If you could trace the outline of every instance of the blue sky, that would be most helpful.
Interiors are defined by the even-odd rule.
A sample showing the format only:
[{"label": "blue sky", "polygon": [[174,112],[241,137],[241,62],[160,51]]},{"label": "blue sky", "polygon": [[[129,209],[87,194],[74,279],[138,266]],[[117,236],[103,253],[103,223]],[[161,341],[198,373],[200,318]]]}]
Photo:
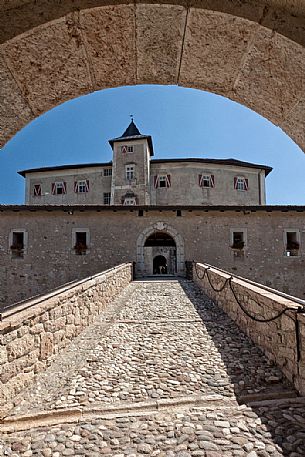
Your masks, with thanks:
[{"label": "blue sky", "polygon": [[130,114],[134,114],[134,119],[141,133],[153,135],[155,158],[186,157],[233,158],[272,166],[274,169],[267,179],[267,204],[294,204],[305,205],[305,155],[283,131],[252,111],[223,97],[201,91],[173,86],[133,86],[100,91],[65,103],[39,117],[17,134],[0,152],[0,204],[22,204],[24,200],[24,179],[17,174],[17,170],[39,167],[65,164],[99,162],[111,160],[111,149],[107,140],[121,135],[130,121]]}]

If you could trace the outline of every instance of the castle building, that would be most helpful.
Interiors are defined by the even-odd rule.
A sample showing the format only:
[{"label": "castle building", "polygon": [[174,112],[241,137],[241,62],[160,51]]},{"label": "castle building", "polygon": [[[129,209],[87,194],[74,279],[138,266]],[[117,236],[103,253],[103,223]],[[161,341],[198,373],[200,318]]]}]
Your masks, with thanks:
[{"label": "castle building", "polygon": [[19,172],[26,180],[26,205],[116,205],[136,206],[215,205],[266,205],[265,177],[272,171],[271,167],[230,159],[184,158],[174,159],[153,159],[154,154],[152,136],[141,134],[133,120],[122,135],[109,141],[113,154],[113,162],[49,167],[24,170]]}]

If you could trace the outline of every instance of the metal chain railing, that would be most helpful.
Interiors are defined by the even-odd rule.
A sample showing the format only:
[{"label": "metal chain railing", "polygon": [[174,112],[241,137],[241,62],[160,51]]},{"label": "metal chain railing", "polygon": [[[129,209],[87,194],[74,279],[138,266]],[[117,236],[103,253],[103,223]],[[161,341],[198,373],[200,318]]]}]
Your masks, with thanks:
[{"label": "metal chain railing", "polygon": [[[194,269],[199,280],[203,280],[207,276],[208,281],[212,289],[217,293],[219,293],[229,284],[230,289],[234,297],[236,302],[240,308],[248,317],[254,321],[262,323],[266,323],[271,322],[279,318],[285,313],[289,311],[295,311],[299,312],[303,309],[300,306],[297,310],[294,308],[286,308],[281,311],[276,315],[266,319],[264,318],[260,318],[256,316],[251,314],[240,301],[232,285],[233,276],[231,276],[225,280],[224,284],[218,289],[214,286],[208,273],[210,267],[204,268],[203,276],[199,274],[196,262],[193,262],[194,266]],[[259,306],[263,306],[253,298],[251,299]]]}]

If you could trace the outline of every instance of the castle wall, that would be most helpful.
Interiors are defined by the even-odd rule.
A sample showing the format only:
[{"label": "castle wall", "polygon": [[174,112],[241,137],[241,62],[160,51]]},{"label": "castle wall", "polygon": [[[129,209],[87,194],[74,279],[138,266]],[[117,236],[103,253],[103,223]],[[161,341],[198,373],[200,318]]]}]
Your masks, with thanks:
[{"label": "castle wall", "polygon": [[[157,163],[151,162],[151,204],[162,205],[238,205],[254,205],[265,204],[265,189],[264,185],[265,177],[265,172],[258,169],[210,164],[198,163]],[[154,175],[171,175],[171,186],[168,188],[154,188]],[[214,175],[215,188],[205,188],[199,186],[199,174],[204,175]],[[234,177],[238,176],[248,179],[249,187],[247,191],[239,191],[234,188]]]},{"label": "castle wall", "polygon": [[[35,207],[15,210],[2,207],[0,223],[0,300],[2,307],[10,303],[43,293],[69,281],[83,278],[119,264],[137,260],[137,242],[142,233],[155,224],[165,230],[169,227],[171,232],[179,234],[183,243],[183,255],[185,260],[195,260],[211,264],[301,298],[305,298],[304,272],[305,268],[305,212],[293,210],[286,211],[265,209],[253,211],[246,209],[231,210],[199,209],[181,210],[181,216],[173,209],[162,210],[156,209],[144,210],[142,218],[138,209],[87,208],[78,209],[49,207],[43,210]],[[27,245],[23,258],[12,258],[10,246],[10,234],[12,229],[25,230],[27,234]],[[298,256],[285,256],[284,230],[295,229],[299,235],[300,247]],[[76,255],[73,245],[72,235],[74,230],[88,230],[89,236],[87,255]],[[245,248],[241,251],[232,249],[232,230],[243,231],[245,235]]]}]

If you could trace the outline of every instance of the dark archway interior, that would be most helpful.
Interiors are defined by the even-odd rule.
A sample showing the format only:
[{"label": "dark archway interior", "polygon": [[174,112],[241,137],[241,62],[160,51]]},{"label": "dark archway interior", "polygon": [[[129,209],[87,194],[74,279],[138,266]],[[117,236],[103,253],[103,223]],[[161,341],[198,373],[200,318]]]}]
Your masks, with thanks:
[{"label": "dark archway interior", "polygon": [[176,247],[176,244],[173,238],[168,234],[164,232],[158,231],[160,232],[155,232],[147,238],[147,239],[144,246],[147,247],[152,247],[159,246],[157,247],[163,246],[172,247]]},{"label": "dark archway interior", "polygon": [[161,255],[157,255],[153,260],[153,270],[154,274],[167,274],[168,270],[167,269],[167,262],[165,257]]}]

